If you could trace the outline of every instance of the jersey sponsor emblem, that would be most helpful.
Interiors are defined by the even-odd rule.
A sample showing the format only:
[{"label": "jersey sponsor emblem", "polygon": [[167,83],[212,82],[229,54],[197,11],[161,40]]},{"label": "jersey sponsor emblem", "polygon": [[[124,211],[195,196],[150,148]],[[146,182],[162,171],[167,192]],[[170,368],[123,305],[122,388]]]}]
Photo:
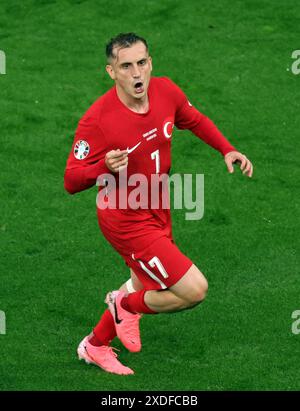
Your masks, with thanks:
[{"label": "jersey sponsor emblem", "polygon": [[76,159],[81,160],[85,159],[88,155],[90,150],[90,146],[89,145],[86,141],[82,140],[80,140],[76,142],[74,149],[74,155]]},{"label": "jersey sponsor emblem", "polygon": [[174,127],[173,120],[173,119],[168,118],[170,119],[166,119],[163,124],[163,130],[164,136],[168,139],[170,139],[172,136],[172,132]]},{"label": "jersey sponsor emblem", "polygon": [[153,128],[155,129],[152,129],[149,131],[143,134],[143,138],[146,138],[147,142],[148,141],[156,137],[157,135],[157,128]]}]

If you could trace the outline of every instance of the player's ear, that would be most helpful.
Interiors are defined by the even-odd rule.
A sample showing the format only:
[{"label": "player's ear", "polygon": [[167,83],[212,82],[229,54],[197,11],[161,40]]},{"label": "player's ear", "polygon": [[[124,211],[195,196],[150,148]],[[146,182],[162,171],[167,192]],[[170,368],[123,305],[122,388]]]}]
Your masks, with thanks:
[{"label": "player's ear", "polygon": [[113,67],[109,64],[107,65],[106,66],[106,70],[109,75],[113,81],[114,79],[115,81],[115,73]]},{"label": "player's ear", "polygon": [[152,58],[153,57],[149,56],[148,59],[150,67],[150,73],[152,70]]}]

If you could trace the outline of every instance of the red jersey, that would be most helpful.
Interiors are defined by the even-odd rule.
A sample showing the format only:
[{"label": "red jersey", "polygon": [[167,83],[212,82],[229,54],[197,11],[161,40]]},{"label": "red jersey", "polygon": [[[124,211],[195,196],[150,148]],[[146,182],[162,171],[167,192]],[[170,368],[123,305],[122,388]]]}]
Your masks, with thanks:
[{"label": "red jersey", "polygon": [[[174,125],[180,129],[189,129],[196,135],[224,155],[236,149],[226,139],[209,119],[190,104],[187,98],[180,88],[167,78],[163,77],[159,78],[152,77],[148,88],[149,108],[148,113],[136,113],[123,104],[117,96],[116,87],[112,88],[95,102],[87,111],[79,122],[71,152],[68,158],[65,175],[65,187],[67,191],[73,194],[95,185],[98,176],[104,173],[112,174],[105,164],[105,154],[109,151],[118,149],[123,150],[129,149],[127,173],[128,178],[134,174],[141,173],[147,178],[150,183],[151,174],[168,174],[171,166],[171,151],[172,133]],[[128,246],[131,239],[143,238],[148,228],[147,243],[171,230],[169,210],[98,209],[98,216],[101,229],[106,237],[118,250],[124,253]],[[144,242],[140,241],[139,246],[145,246]]]}]

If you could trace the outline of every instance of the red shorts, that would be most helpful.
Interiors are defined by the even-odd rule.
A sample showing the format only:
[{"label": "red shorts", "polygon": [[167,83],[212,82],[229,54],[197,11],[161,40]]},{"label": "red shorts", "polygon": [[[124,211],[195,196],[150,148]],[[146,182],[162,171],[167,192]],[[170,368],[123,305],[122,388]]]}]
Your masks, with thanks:
[{"label": "red shorts", "polygon": [[169,237],[165,236],[160,238],[148,247],[129,256],[122,256],[125,260],[126,264],[132,269],[146,289],[166,289],[178,282],[193,264],[191,260],[183,254]]},{"label": "red shorts", "polygon": [[100,227],[105,237],[109,242],[122,257],[128,266],[132,269],[146,289],[166,289],[177,283],[192,265],[192,261],[183,254],[178,248],[173,241],[172,234],[170,210],[161,211],[156,213],[145,211],[121,211],[123,210],[107,211],[98,212],[98,219]]}]

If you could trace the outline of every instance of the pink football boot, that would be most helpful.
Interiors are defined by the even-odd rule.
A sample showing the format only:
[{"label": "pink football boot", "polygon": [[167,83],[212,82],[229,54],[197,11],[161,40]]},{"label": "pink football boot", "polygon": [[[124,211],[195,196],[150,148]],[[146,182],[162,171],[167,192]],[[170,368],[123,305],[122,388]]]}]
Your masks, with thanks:
[{"label": "pink football boot", "polygon": [[87,335],[81,342],[78,347],[77,351],[79,360],[84,360],[88,364],[92,364],[96,365],[106,371],[112,373],[122,375],[127,375],[134,374],[133,370],[121,364],[121,363],[117,358],[117,354],[112,350],[115,348],[108,346],[102,346],[98,347],[91,345],[88,341],[89,337]]},{"label": "pink football boot", "polygon": [[125,294],[123,291],[113,291],[108,293],[105,300],[111,313],[113,317],[116,329],[117,335],[120,340],[127,349],[132,352],[137,352],[141,350],[141,345],[139,325],[139,321],[141,317],[141,314],[134,314],[127,311],[121,307],[121,301]]}]

